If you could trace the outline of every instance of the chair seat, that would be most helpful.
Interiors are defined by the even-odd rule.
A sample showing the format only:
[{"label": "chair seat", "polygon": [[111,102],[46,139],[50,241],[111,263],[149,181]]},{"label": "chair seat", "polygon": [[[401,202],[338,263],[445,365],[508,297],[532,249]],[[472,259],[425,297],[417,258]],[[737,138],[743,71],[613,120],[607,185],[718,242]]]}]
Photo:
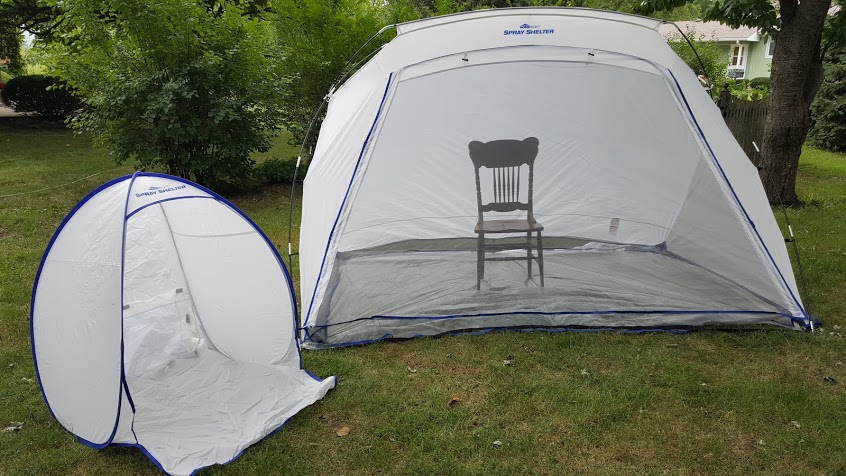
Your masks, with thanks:
[{"label": "chair seat", "polygon": [[521,219],[514,219],[510,220],[487,220],[477,223],[475,230],[476,233],[501,233],[524,232],[530,232],[541,231],[545,228],[535,220]]}]

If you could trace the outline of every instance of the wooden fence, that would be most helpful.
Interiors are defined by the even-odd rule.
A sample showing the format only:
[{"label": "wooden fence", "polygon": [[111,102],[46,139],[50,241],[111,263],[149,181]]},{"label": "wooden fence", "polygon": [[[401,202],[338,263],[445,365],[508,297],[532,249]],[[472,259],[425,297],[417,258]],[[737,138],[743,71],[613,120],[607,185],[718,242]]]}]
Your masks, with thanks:
[{"label": "wooden fence", "polygon": [[769,99],[747,101],[725,94],[720,99],[718,103],[725,121],[727,125],[742,148],[754,165],[760,166],[759,152],[762,142],[764,130],[769,112]]}]

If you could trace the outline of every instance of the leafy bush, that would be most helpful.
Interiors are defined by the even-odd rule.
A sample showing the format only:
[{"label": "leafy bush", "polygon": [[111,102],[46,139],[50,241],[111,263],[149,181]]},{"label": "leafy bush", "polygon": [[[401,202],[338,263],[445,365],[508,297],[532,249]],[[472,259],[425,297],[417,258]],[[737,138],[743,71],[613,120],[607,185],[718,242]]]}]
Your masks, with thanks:
[{"label": "leafy bush", "polygon": [[771,77],[760,77],[749,80],[749,86],[754,88],[758,88],[765,87],[768,91],[771,86]]},{"label": "leafy bush", "polygon": [[685,34],[691,39],[695,52],[679,33],[667,40],[671,47],[683,61],[700,76],[704,66],[717,98],[723,90],[727,90],[733,96],[747,100],[757,100],[765,98],[769,95],[770,78],[757,78],[753,80],[738,80],[727,78],[725,74],[729,59],[727,53],[714,42],[703,36],[697,39],[691,30]]},{"label": "leafy bush", "polygon": [[716,42],[710,40],[704,36],[696,38],[693,31],[687,31],[686,36],[691,39],[695,52],[680,34],[673,36],[668,39],[668,43],[677,55],[698,75],[702,74],[702,66],[704,65],[707,75],[712,82],[717,81],[724,76],[729,61],[728,54],[718,46]]},{"label": "leafy bush", "polygon": [[755,80],[738,80],[729,78],[725,78],[715,84],[715,89],[719,92],[726,89],[732,96],[749,101],[765,99],[769,96],[769,87],[768,83],[760,82],[754,83]]},{"label": "leafy bush", "polygon": [[64,82],[55,77],[39,75],[26,75],[13,78],[5,85],[0,94],[4,103],[19,113],[33,113],[47,119],[56,120],[63,119],[80,109],[82,102],[69,92]]},{"label": "leafy bush", "polygon": [[[148,0],[143,2],[68,0],[62,3],[69,9],[63,16],[63,27],[81,32],[68,43],[54,43],[47,46],[53,69],[85,96],[86,108],[71,124],[78,130],[90,131],[96,143],[109,149],[119,164],[132,159],[142,168],[158,168],[220,190],[248,184],[253,172],[252,153],[270,150],[272,138],[279,133],[282,78],[275,69],[276,53],[268,26],[250,15],[241,2],[221,2],[213,12],[203,0]],[[103,12],[108,12],[108,21],[103,21]]]},{"label": "leafy bush", "polygon": [[833,56],[825,66],[825,77],[815,100],[812,104],[811,109],[814,124],[809,134],[810,140],[817,146],[833,151],[846,151],[846,51]]},{"label": "leafy bush", "polygon": [[[296,158],[285,159],[275,158],[270,158],[255,167],[256,178],[263,184],[291,184],[296,167]],[[302,181],[307,171],[307,163],[301,163],[299,171],[297,173],[297,179]]]}]

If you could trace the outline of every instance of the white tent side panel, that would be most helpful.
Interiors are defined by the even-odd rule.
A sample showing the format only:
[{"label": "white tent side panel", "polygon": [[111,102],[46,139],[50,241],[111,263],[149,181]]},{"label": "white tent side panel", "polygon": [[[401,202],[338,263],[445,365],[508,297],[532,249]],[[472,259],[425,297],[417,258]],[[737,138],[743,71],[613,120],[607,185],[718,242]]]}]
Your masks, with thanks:
[{"label": "white tent side panel", "polygon": [[225,355],[238,361],[264,363],[278,363],[293,355],[295,361],[297,351],[294,335],[294,307],[288,281],[276,256],[256,229],[240,215],[224,204],[215,200],[192,200],[165,201],[162,206],[167,217],[187,280],[189,290],[196,304],[201,323],[213,346]]},{"label": "white tent side panel", "polygon": [[[382,75],[376,66],[368,71],[361,71],[347,83],[358,87],[345,87],[339,91],[330,103],[327,115],[321,126],[320,137],[303,186],[303,204],[300,245],[302,316],[306,319],[324,256],[324,251],[343,203],[364,144],[375,121],[379,107],[386,92],[388,74]],[[311,240],[307,246],[303,246],[303,240]]]},{"label": "white tent side panel", "polygon": [[746,227],[749,239],[756,244],[763,269],[769,274],[773,286],[781,290],[781,301],[796,317],[805,315],[793,272],[791,262],[783,238],[768,201],[756,167],[748,159],[726,125],[717,107],[702,89],[694,74],[681,59],[677,58],[671,70],[685,97],[695,122],[694,127],[702,132],[719,165],[719,169],[714,171],[720,179],[724,173],[723,187],[728,188],[727,195],[732,206],[736,207],[739,219],[742,223],[755,225]]},{"label": "white tent side panel", "polygon": [[136,378],[147,372],[167,364],[174,359],[191,357],[198,346],[200,334],[196,327],[196,311],[168,225],[160,203],[139,210],[127,220],[124,271],[124,358],[125,374],[128,379]]},{"label": "white tent side panel", "polygon": [[41,268],[33,298],[32,323],[33,351],[43,392],[53,414],[62,425],[90,444],[99,445],[108,443],[117,422],[121,388],[121,267],[123,235],[123,214],[129,180],[123,180],[92,193],[67,220],[57,232]]}]

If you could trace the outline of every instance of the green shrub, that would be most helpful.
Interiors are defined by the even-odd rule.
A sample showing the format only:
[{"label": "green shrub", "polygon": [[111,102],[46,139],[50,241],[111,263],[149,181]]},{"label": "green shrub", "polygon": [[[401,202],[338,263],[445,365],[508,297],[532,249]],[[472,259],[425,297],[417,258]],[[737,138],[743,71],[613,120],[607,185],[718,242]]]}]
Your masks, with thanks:
[{"label": "green shrub", "polygon": [[685,33],[691,40],[693,48],[684,39],[680,34],[673,35],[668,39],[668,43],[677,55],[698,75],[703,73],[702,66],[704,65],[709,79],[713,82],[724,76],[729,59],[728,54],[717,45],[717,43],[704,36],[696,37],[694,32],[691,30]]},{"label": "green shrub", "polygon": [[[291,184],[293,179],[296,166],[296,158],[285,159],[275,158],[270,158],[255,167],[256,176],[259,181],[264,184]],[[301,163],[299,171],[297,173],[297,179],[302,180],[305,176],[307,169],[307,163]]]},{"label": "green shrub", "polygon": [[[727,90],[734,97],[748,101],[762,100],[769,96],[769,78],[757,78],[753,80],[722,78],[715,82],[715,91],[720,95],[723,90]],[[766,83],[761,81],[756,83],[757,79],[767,79]]]},{"label": "green shrub", "polygon": [[771,77],[760,77],[749,80],[749,87],[756,88],[765,87],[768,91],[771,87]]},{"label": "green shrub", "polygon": [[63,82],[55,77],[39,75],[25,75],[13,78],[7,83],[0,93],[3,102],[19,113],[33,113],[46,119],[55,120],[63,119],[80,109],[81,101],[70,93]]},{"label": "green shrub", "polygon": [[811,107],[811,111],[814,124],[809,134],[809,138],[814,145],[833,151],[841,152],[846,151],[846,51],[833,56],[826,64],[824,80]]}]

